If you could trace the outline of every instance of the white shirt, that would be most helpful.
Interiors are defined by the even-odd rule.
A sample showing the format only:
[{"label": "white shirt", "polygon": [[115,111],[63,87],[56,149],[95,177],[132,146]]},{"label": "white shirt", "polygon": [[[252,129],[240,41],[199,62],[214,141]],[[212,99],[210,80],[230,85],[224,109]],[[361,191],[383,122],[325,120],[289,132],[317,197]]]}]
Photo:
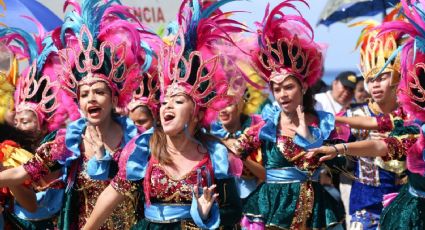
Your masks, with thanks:
[{"label": "white shirt", "polygon": [[335,115],[340,112],[343,108],[343,106],[333,99],[332,95],[330,90],[324,93],[321,93],[314,95],[315,101],[316,99],[315,110],[316,110],[328,112],[333,114],[334,115]]}]

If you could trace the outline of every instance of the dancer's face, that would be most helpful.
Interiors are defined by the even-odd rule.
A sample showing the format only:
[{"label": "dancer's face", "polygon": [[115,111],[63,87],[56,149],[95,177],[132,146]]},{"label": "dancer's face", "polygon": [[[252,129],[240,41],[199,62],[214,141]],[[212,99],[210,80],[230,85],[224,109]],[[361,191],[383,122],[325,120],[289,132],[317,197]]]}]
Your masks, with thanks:
[{"label": "dancer's face", "polygon": [[91,85],[84,85],[80,86],[79,91],[79,103],[80,109],[90,124],[95,125],[99,125],[111,116],[112,111],[115,106],[117,101],[117,97],[112,95],[110,90],[106,83],[102,82],[97,82]]},{"label": "dancer's face", "polygon": [[137,107],[128,113],[131,120],[133,120],[134,124],[137,126],[139,131],[142,131],[150,129],[153,125],[154,121],[153,117],[147,107],[142,105]]},{"label": "dancer's face", "polygon": [[40,131],[40,124],[38,124],[38,120],[36,115],[33,111],[29,110],[24,110],[17,113],[16,114],[14,119],[15,127],[20,130],[34,135]]},{"label": "dancer's face", "polygon": [[373,100],[378,103],[384,103],[387,101],[394,101],[396,98],[396,90],[394,86],[391,86],[391,73],[387,72],[389,73],[383,73],[376,78],[372,80],[373,79],[368,79],[367,84],[368,89]]},{"label": "dancer's face", "polygon": [[232,126],[237,125],[234,123],[238,122],[242,112],[243,102],[243,100],[242,100],[238,103],[233,104],[229,106],[228,106],[220,111],[218,117],[223,126]]},{"label": "dancer's face", "polygon": [[195,106],[194,102],[192,101],[190,97],[182,93],[183,94],[179,94],[171,96],[166,96],[163,101],[161,105],[160,112],[160,118],[164,133],[170,136],[174,136],[184,131],[185,125],[188,125],[188,131],[192,134],[195,127],[199,119],[193,115]]},{"label": "dancer's face", "polygon": [[301,85],[298,80],[294,77],[286,77],[282,82],[278,83],[272,83],[272,92],[275,99],[278,103],[283,112],[290,113],[295,112],[297,107],[303,103],[303,89]]}]

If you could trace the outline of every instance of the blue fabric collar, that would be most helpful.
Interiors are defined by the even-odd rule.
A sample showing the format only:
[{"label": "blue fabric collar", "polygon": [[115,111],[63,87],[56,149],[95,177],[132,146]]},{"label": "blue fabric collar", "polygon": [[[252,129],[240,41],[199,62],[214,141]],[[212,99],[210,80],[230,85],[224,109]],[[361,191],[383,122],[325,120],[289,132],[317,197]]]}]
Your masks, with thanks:
[{"label": "blue fabric collar", "polygon": [[[65,138],[65,144],[68,149],[72,152],[72,156],[66,159],[66,162],[62,162],[68,167],[72,161],[80,157],[81,154],[80,149],[80,145],[82,140],[81,135],[83,135],[84,131],[87,126],[87,121],[85,118],[81,118],[73,122],[68,125]],[[123,130],[123,141],[121,144],[122,147],[135,136],[137,135],[137,129],[133,122],[129,118],[122,116],[117,117],[112,118],[120,124]]]},{"label": "blue fabric collar", "polygon": [[[281,111],[280,107],[274,104],[272,105],[266,105],[263,110],[262,114],[262,118],[267,122],[262,128],[259,135],[260,139],[275,143],[277,139],[276,132],[277,134],[277,128]],[[334,116],[330,113],[322,111],[316,111],[318,117],[319,123],[319,128],[321,132],[321,137],[325,140],[329,137],[332,131],[334,130],[335,120]]]}]

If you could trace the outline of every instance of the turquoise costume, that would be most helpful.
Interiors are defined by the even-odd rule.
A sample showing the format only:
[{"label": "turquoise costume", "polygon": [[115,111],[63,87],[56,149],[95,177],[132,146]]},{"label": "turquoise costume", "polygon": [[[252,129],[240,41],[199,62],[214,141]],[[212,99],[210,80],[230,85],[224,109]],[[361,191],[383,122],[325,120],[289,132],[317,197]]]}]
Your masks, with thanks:
[{"label": "turquoise costume", "polygon": [[340,226],[339,224],[343,218],[343,208],[326,191],[318,182],[318,178],[321,166],[317,158],[310,159],[306,159],[304,152],[307,149],[321,146],[323,141],[327,139],[334,128],[334,118],[331,114],[317,111],[318,121],[317,125],[309,126],[310,131],[314,138],[314,142],[310,143],[301,136],[297,135],[293,138],[279,135],[278,123],[281,109],[277,106],[273,107],[266,107],[263,112],[263,118],[266,122],[259,132],[259,137],[262,143],[261,148],[263,155],[263,160],[267,177],[266,182],[262,184],[249,196],[245,207],[243,213],[250,223],[258,223],[266,227],[289,228],[300,229],[304,227],[319,229]]},{"label": "turquoise costume", "polygon": [[[425,228],[425,175],[421,175],[417,173],[412,172],[408,164],[408,182],[400,191],[393,201],[389,201],[390,203],[382,212],[380,222],[381,229],[398,229],[407,230],[413,229],[417,230]],[[425,151],[423,150],[424,136],[422,135],[417,142],[415,136],[409,135],[399,135],[390,137],[385,140],[390,151],[384,160],[404,159],[407,155],[407,160],[409,163],[409,158],[424,167],[425,155]],[[405,127],[398,125],[396,125],[393,132],[399,134],[406,133],[406,130],[418,128],[414,126]],[[422,134],[425,130],[425,125],[422,125]],[[419,156],[419,159],[414,158]]]}]

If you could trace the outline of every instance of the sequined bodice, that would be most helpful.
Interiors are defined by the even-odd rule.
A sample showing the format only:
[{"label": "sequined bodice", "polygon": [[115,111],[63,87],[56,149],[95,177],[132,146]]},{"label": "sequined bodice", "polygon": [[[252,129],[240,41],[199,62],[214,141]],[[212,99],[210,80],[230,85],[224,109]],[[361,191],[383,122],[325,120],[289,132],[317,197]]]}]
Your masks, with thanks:
[{"label": "sequined bodice", "polygon": [[[79,215],[78,226],[80,230],[86,222],[86,221],[93,209],[99,196],[110,183],[110,180],[106,181],[92,180],[86,172],[87,167],[88,159],[83,155],[77,174],[75,189],[77,190],[79,199]],[[135,206],[133,205],[131,197],[127,197],[126,200],[119,205],[105,223],[100,229],[128,229],[135,224]],[[121,150],[117,150],[113,156],[114,163],[119,160]]]},{"label": "sequined bodice", "polygon": [[181,178],[175,178],[167,173],[167,172],[164,168],[160,163],[156,163],[152,165],[151,181],[151,188],[150,195],[152,202],[167,203],[191,203],[192,199],[192,189],[194,185],[197,185],[202,188],[202,187],[207,186],[209,178],[212,175],[207,166],[209,163],[211,166],[211,161],[208,154],[207,154],[191,171]]},{"label": "sequined bodice", "polygon": [[301,170],[310,171],[315,171],[320,165],[318,158],[316,157],[309,159],[307,158],[305,154],[306,152],[300,147],[294,143],[293,138],[285,136],[279,135],[278,134],[277,141],[277,147],[285,159]]}]

